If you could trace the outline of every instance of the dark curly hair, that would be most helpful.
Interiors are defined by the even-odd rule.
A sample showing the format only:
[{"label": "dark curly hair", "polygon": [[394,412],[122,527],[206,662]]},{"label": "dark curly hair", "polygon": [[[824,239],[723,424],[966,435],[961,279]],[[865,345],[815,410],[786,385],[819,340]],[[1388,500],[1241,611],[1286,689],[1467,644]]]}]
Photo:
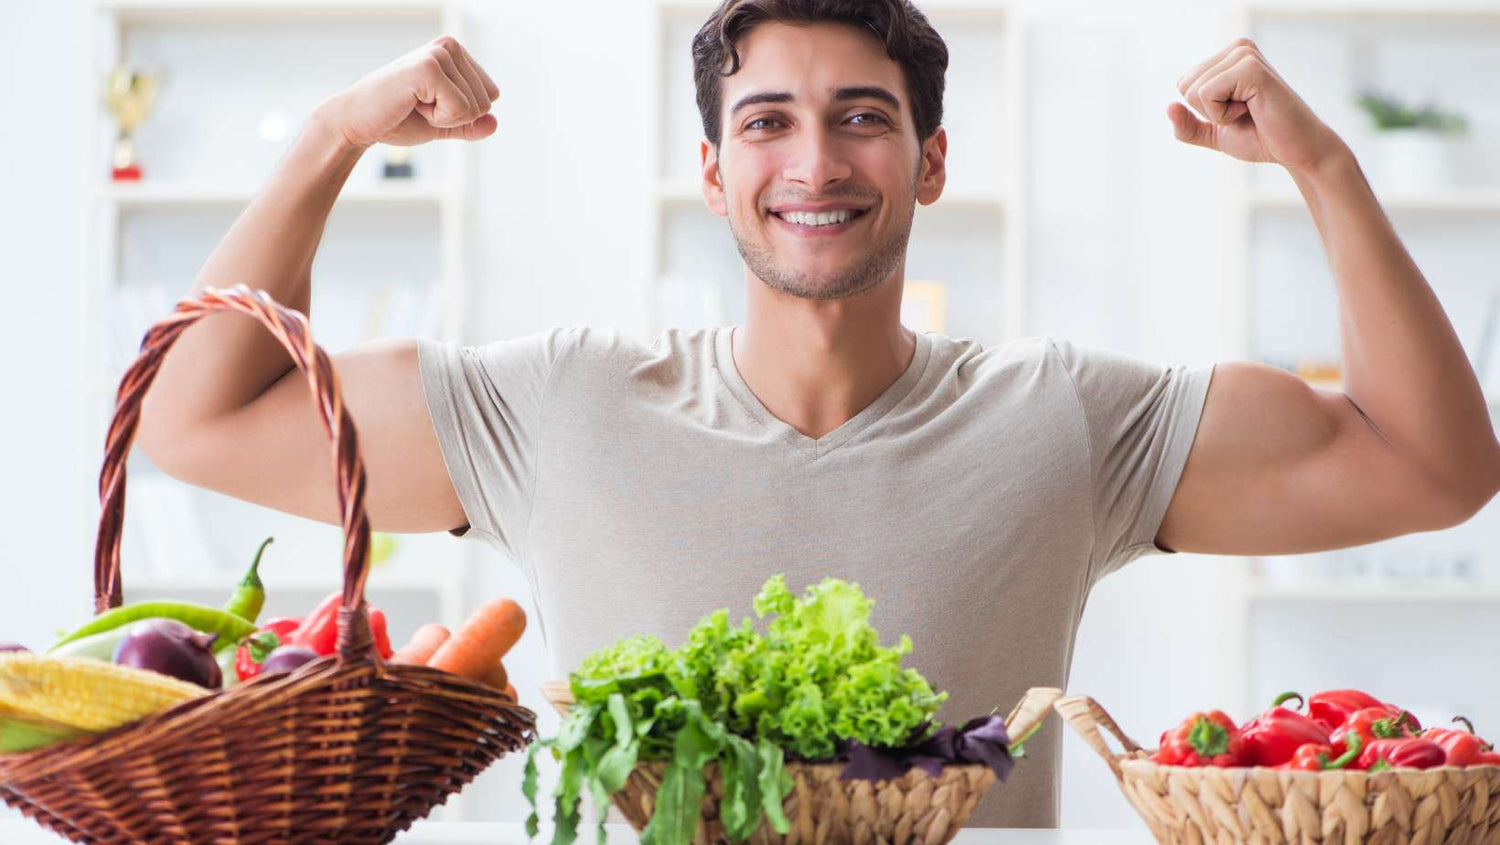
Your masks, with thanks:
[{"label": "dark curly hair", "polygon": [[925,17],[909,0],[724,0],[693,38],[692,51],[697,102],[707,139],[717,148],[721,139],[722,77],[736,74],[742,63],[735,44],[757,25],[772,21],[799,24],[830,21],[848,23],[870,30],[885,46],[888,56],[902,67],[919,142],[930,138],[941,125],[945,74],[948,63],[947,46]]}]

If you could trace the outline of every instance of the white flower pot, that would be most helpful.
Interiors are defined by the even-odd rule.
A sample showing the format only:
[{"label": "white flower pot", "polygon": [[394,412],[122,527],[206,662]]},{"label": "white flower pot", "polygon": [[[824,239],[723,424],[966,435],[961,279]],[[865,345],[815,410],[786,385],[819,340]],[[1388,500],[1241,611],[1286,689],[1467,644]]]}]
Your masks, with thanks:
[{"label": "white flower pot", "polygon": [[1456,143],[1453,136],[1428,129],[1393,129],[1378,132],[1374,139],[1377,166],[1373,181],[1378,191],[1406,193],[1428,191],[1453,187],[1457,183],[1455,161]]}]

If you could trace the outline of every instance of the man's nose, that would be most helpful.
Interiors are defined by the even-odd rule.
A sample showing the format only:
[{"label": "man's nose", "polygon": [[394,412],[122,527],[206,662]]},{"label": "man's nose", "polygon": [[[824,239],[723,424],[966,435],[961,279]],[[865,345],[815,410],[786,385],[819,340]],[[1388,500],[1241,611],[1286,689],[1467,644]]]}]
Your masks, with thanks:
[{"label": "man's nose", "polygon": [[786,163],[782,176],[788,181],[801,183],[814,192],[820,192],[827,186],[848,178],[852,170],[837,138],[826,128],[819,127],[802,131],[792,146],[791,156]]}]

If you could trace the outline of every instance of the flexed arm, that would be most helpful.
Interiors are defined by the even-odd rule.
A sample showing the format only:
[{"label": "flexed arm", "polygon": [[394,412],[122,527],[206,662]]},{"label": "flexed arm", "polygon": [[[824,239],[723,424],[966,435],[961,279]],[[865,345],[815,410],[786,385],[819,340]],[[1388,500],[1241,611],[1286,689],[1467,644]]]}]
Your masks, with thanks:
[{"label": "flexed arm", "polygon": [[1290,173],[1312,213],[1338,287],[1344,392],[1316,390],[1289,373],[1261,364],[1238,362],[1217,365],[1193,449],[1157,537],[1158,545],[1181,551],[1238,554],[1278,554],[1346,547],[1413,532],[1448,527],[1468,519],[1500,490],[1500,450],[1481,388],[1445,312],[1391,226],[1348,147],[1274,71],[1254,43],[1243,38],[1187,73],[1178,88],[1192,109],[1174,102],[1167,111],[1178,140],[1250,161],[1280,164]]}]

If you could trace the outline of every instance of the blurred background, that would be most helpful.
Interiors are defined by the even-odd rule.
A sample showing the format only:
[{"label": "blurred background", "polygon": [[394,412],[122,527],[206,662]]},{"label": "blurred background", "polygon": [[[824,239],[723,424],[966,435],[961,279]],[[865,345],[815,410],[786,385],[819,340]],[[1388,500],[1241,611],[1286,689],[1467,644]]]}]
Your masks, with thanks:
[{"label": "blurred background", "polygon": [[[90,615],[98,470],[115,388],[144,331],[188,291],[202,263],[322,99],[441,32],[457,35],[500,85],[499,132],[482,143],[371,150],[343,192],[314,265],[314,336],[332,352],[375,337],[420,335],[473,344],[576,323],[614,326],[649,340],[663,327],[736,323],[742,316],[745,280],[725,223],[705,210],[695,185],[699,127],[687,43],[711,7],[697,0],[215,2],[211,0],[5,0],[0,145],[5,397],[0,422],[0,638],[41,646]],[[989,343],[1045,333],[1178,364],[1260,359],[1332,388],[1340,381],[1335,289],[1309,216],[1284,173],[1177,144],[1165,113],[1179,76],[1241,34],[1253,36],[1278,72],[1353,146],[1400,232],[1444,304],[1489,393],[1500,389],[1500,3],[1264,4],[1083,0],[1033,3],[919,2],[948,42],[949,190],[935,206],[919,209],[908,258],[907,324]],[[1458,528],[1340,552],[1259,560],[1186,556],[1144,558],[1105,580],[1092,596],[1077,642],[1070,691],[1092,694],[1146,745],[1188,711],[1216,706],[1246,720],[1281,690],[1363,686],[1435,722],[1466,713],[1482,734],[1500,735],[1500,504]],[[266,615],[303,612],[338,582],[339,531],[182,485],[133,456],[123,558],[128,599],[162,594],[221,604],[262,538],[275,535],[261,570],[271,594]],[[382,536],[368,595],[390,615],[394,640],[433,618],[456,624],[481,597],[531,595],[516,567],[487,548],[443,535]],[[1065,747],[1063,826],[1139,827],[1104,766],[1069,732]],[[434,819],[520,820],[519,757],[498,763]],[[507,663],[524,702],[540,710],[544,734],[557,726],[535,689],[551,672],[534,625]]]}]

